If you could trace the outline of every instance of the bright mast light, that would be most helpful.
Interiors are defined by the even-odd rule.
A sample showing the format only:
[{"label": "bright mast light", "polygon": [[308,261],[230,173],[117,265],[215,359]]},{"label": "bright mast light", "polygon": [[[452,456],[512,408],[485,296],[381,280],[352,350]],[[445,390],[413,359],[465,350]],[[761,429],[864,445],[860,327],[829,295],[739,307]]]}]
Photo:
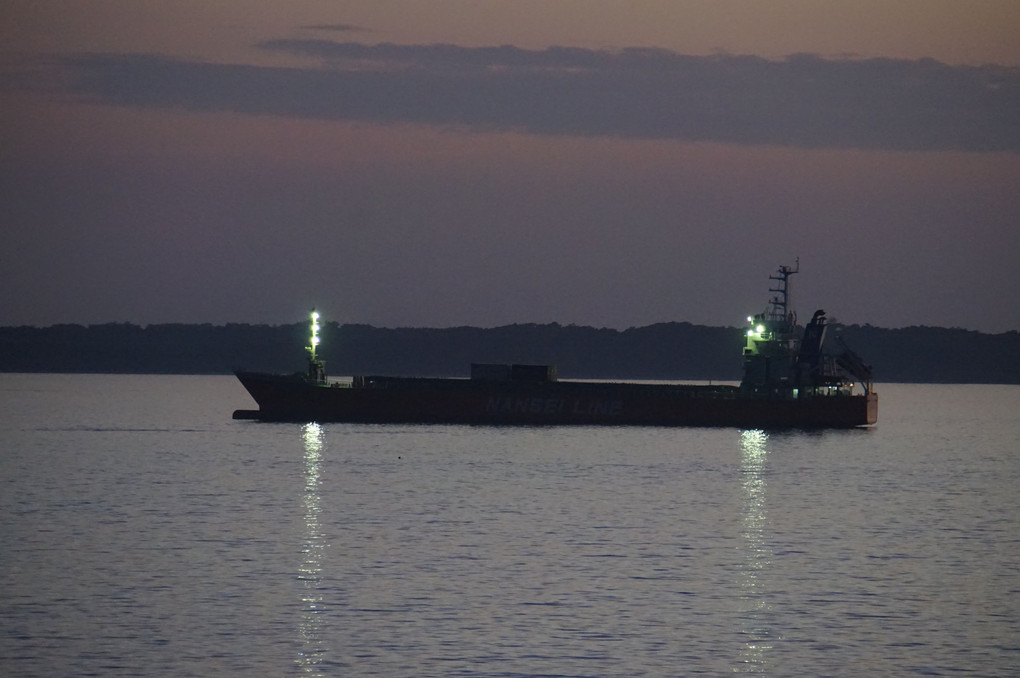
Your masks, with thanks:
[{"label": "bright mast light", "polygon": [[318,321],[320,317],[319,313],[313,309],[311,313],[311,337],[309,350],[311,355],[311,359],[315,360],[316,349],[320,342],[320,339],[318,335],[320,328]]}]

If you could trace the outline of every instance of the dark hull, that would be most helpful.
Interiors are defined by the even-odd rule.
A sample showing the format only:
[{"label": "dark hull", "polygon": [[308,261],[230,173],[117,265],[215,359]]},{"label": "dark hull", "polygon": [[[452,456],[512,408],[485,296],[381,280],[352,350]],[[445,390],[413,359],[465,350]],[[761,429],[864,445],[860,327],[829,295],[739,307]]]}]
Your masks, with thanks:
[{"label": "dark hull", "polygon": [[233,416],[265,421],[391,423],[436,423],[502,425],[592,425],[715,426],[751,428],[846,428],[873,424],[877,419],[877,395],[837,395],[795,399],[771,399],[744,394],[737,387],[555,381],[547,382],[490,382],[462,379],[366,378],[364,386],[348,387],[315,385],[301,377],[237,371],[237,377],[259,405],[259,411],[239,410]]}]

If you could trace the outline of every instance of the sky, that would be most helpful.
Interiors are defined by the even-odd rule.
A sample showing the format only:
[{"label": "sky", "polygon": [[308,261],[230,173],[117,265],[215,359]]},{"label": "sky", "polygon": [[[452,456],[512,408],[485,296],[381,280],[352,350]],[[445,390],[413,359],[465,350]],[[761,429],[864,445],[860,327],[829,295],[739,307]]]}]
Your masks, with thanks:
[{"label": "sky", "polygon": [[349,0],[96,1],[0,0],[0,326],[108,323],[290,323],[302,320],[314,305],[327,320],[391,327],[491,326],[553,322],[620,329],[670,321],[733,327],[766,307],[773,271],[800,259],[791,301],[804,319],[820,307],[835,321],[893,328],[927,324],[996,333],[1020,329],[1020,2],[1013,0],[598,0]]}]

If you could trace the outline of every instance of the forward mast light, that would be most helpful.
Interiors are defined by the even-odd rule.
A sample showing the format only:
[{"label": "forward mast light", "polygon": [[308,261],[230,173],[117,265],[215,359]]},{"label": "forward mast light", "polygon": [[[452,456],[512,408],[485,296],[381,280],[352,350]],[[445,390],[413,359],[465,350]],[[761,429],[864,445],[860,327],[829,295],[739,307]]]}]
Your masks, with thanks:
[{"label": "forward mast light", "polygon": [[319,313],[313,309],[311,316],[311,335],[309,351],[313,360],[315,359],[316,349],[320,342],[320,339],[318,335],[320,328],[318,321],[320,317]]}]

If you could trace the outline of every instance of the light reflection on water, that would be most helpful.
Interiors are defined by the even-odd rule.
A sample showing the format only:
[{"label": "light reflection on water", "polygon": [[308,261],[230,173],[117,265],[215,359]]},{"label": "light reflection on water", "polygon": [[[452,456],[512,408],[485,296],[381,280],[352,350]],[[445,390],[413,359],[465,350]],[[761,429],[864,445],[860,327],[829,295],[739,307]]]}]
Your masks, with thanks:
[{"label": "light reflection on water", "polygon": [[743,551],[743,562],[741,586],[744,606],[741,611],[745,625],[743,631],[747,639],[740,655],[744,663],[742,670],[746,672],[764,672],[767,668],[767,654],[771,649],[770,610],[766,597],[766,587],[763,579],[773,564],[773,553],[766,537],[768,522],[765,470],[766,471],[768,434],[760,430],[744,430],[741,436],[741,470],[742,500],[741,523],[741,547]]},{"label": "light reflection on water", "polygon": [[304,508],[304,542],[302,550],[304,557],[298,576],[303,585],[302,606],[299,634],[301,641],[298,663],[305,673],[315,676],[321,676],[320,664],[326,652],[321,621],[323,600],[321,590],[323,552],[325,548],[325,540],[320,523],[320,515],[322,511],[321,484],[320,476],[324,436],[322,426],[316,422],[303,425],[304,456],[303,460],[304,480],[303,504]]}]

